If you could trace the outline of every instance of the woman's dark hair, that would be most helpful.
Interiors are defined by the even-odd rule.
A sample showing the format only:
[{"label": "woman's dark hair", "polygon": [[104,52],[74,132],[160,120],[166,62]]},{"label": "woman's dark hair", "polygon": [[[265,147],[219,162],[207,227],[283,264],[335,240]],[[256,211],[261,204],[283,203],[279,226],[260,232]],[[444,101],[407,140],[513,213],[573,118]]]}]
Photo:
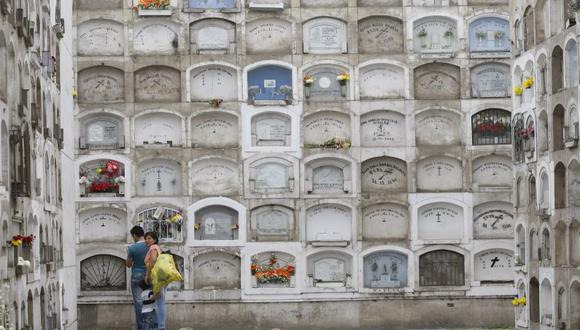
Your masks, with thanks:
[{"label": "woman's dark hair", "polygon": [[146,239],[149,235],[149,237],[153,238],[155,244],[158,244],[158,237],[157,233],[153,231],[148,231],[150,232],[145,233],[145,237]]}]

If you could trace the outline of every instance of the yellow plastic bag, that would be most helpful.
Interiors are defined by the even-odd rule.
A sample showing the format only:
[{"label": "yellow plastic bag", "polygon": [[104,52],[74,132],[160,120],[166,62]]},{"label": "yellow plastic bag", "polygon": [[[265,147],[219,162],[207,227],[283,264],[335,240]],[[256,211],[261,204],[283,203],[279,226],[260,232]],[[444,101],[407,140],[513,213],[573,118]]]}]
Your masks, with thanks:
[{"label": "yellow plastic bag", "polygon": [[156,294],[160,292],[163,287],[173,282],[178,281],[183,281],[182,276],[177,269],[172,255],[170,254],[164,253],[159,255],[153,268],[151,272],[151,281],[153,288],[153,292]]}]

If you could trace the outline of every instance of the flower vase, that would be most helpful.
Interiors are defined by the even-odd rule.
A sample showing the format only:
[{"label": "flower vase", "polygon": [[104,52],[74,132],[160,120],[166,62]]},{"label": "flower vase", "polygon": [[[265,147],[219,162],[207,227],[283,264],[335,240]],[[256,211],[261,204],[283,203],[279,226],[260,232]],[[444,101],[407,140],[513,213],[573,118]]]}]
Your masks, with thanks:
[{"label": "flower vase", "polygon": [[125,194],[125,183],[123,182],[119,182],[118,186],[118,188],[119,186],[117,195],[120,196],[124,196]]},{"label": "flower vase", "polygon": [[304,86],[304,90],[305,98],[310,98],[310,84],[305,84]]},{"label": "flower vase", "polygon": [[79,184],[80,192],[80,196],[82,197],[86,197],[87,195],[87,190],[86,183],[81,183]]}]

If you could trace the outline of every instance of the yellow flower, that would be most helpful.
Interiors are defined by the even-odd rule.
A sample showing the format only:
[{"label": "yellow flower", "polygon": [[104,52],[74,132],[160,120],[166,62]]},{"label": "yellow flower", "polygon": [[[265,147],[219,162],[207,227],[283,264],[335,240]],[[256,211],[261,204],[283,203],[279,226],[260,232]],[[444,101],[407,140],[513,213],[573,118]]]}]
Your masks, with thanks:
[{"label": "yellow flower", "polygon": [[527,89],[532,87],[534,83],[534,78],[532,77],[527,78],[522,84],[522,87]]},{"label": "yellow flower", "polygon": [[340,81],[349,81],[350,79],[350,75],[348,73],[344,72],[342,73],[337,76],[337,80]]},{"label": "yellow flower", "polygon": [[520,87],[515,87],[514,89],[514,93],[519,96],[521,96],[523,93],[523,89]]}]

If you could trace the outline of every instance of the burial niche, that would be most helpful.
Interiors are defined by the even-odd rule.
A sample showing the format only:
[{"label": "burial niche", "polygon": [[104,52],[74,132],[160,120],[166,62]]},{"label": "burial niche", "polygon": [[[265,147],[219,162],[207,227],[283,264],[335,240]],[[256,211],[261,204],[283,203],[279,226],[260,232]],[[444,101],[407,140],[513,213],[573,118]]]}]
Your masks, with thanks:
[{"label": "burial niche", "polygon": [[237,8],[237,0],[188,0],[186,3],[187,8],[194,11],[199,10],[203,10],[210,9],[214,10],[216,9],[224,11],[230,11]]},{"label": "burial niche", "polygon": [[238,146],[240,139],[237,133],[233,134],[231,132],[238,132],[238,119],[235,115],[222,112],[208,112],[196,116],[192,118],[191,127],[192,143],[193,147],[206,148],[230,148]]},{"label": "burial niche", "polygon": [[285,67],[274,65],[264,65],[251,70],[247,73],[248,102],[253,103],[256,101],[265,100],[270,100],[291,101],[293,97],[292,88],[292,70]]},{"label": "burial niche", "polygon": [[423,254],[419,258],[419,286],[463,286],[465,283],[465,275],[464,256],[459,253],[447,250],[437,250]]},{"label": "burial niche", "polygon": [[438,16],[430,16],[418,20],[414,22],[413,35],[415,52],[426,53],[437,53],[452,52],[458,49],[457,32],[457,25],[454,20],[446,17]]},{"label": "burial niche", "polygon": [[139,164],[136,176],[137,194],[143,196],[177,196],[182,194],[182,189],[181,168],[180,164],[174,161],[158,159],[146,161]]},{"label": "burial niche", "polygon": [[510,251],[498,249],[494,249],[481,252],[475,255],[474,260],[474,266],[475,270],[474,279],[483,283],[509,283],[513,282],[514,265],[513,260],[513,253]]},{"label": "burial niche", "polygon": [[249,181],[250,191],[256,193],[261,193],[265,194],[272,193],[285,193],[294,191],[294,164],[287,160],[280,158],[272,158],[271,157],[257,160],[249,164]]},{"label": "burial niche", "polygon": [[416,141],[418,145],[450,145],[459,144],[461,141],[460,137],[461,121],[459,115],[450,111],[433,109],[422,112],[416,116]]},{"label": "burial niche", "polygon": [[135,100],[138,102],[179,102],[181,98],[181,75],[180,71],[170,67],[162,66],[149,66],[141,69],[135,72]]},{"label": "burial niche", "polygon": [[331,251],[322,252],[309,256],[307,260],[307,269],[309,282],[310,286],[315,287],[333,288],[340,287],[349,287],[353,284],[351,283],[352,275],[352,256],[343,253]]},{"label": "burial niche", "polygon": [[437,156],[435,157],[431,157],[421,160],[417,164],[417,187],[418,191],[461,191],[463,181],[462,164],[459,160],[444,156]]},{"label": "burial niche", "polygon": [[233,162],[229,160],[220,158],[212,158],[195,161],[191,166],[190,176],[192,181],[190,182],[194,195],[229,195],[238,193],[239,187],[239,173],[238,166]]},{"label": "burial niche", "polygon": [[341,194],[350,193],[352,190],[352,172],[350,162],[340,159],[324,158],[308,162],[305,166],[305,183],[304,181],[305,192],[309,194]]},{"label": "burial niche", "polygon": [[476,206],[473,211],[473,235],[475,239],[513,238],[514,219],[511,203],[499,202],[488,202]]},{"label": "burial niche", "polygon": [[167,206],[159,206],[143,209],[137,213],[137,223],[143,228],[145,232],[153,231],[157,233],[160,242],[169,243],[179,243],[183,241],[184,227],[183,229],[184,218],[181,210]]},{"label": "burial niche", "polygon": [[272,53],[285,54],[292,53],[293,44],[292,33],[292,23],[278,18],[266,18],[252,21],[246,24],[246,43],[247,41],[246,52],[249,54]]},{"label": "burial niche", "polygon": [[125,144],[125,138],[122,118],[111,114],[102,113],[97,115],[92,115],[82,119],[79,140],[79,149],[113,149],[124,148]]},{"label": "burial niche", "polygon": [[77,33],[78,37],[78,56],[92,56],[96,55],[105,56],[119,56],[124,54],[124,25],[116,21],[99,19],[97,20],[90,20],[79,24]]},{"label": "burial niche", "polygon": [[294,214],[293,210],[283,206],[275,205],[266,205],[253,209],[251,212],[251,223],[252,237],[257,241],[288,241],[292,240],[294,228]]},{"label": "burial niche", "polygon": [[352,213],[349,207],[337,204],[323,204],[311,207],[306,210],[306,221],[307,241],[314,246],[347,246],[351,240],[352,234]]},{"label": "burial niche", "polygon": [[124,164],[110,159],[96,159],[82,164],[79,169],[79,189],[81,197],[115,197],[124,196],[125,192],[125,177]]},{"label": "burial niche", "polygon": [[498,109],[487,109],[474,114],[471,119],[472,133],[472,144],[476,145],[511,144],[511,115],[509,111]]},{"label": "burial niche", "polygon": [[180,25],[169,20],[148,18],[148,19],[137,22],[134,26],[133,49],[136,54],[144,55],[145,54],[168,55],[172,55],[176,54],[179,44],[179,37]]},{"label": "burial niche", "polygon": [[389,54],[402,53],[404,49],[403,22],[397,18],[386,16],[370,16],[359,21],[358,26],[358,47],[359,53],[372,54]]},{"label": "burial niche", "polygon": [[485,17],[474,20],[469,26],[470,52],[510,52],[510,30],[509,21],[505,19],[496,17]]},{"label": "burial niche", "polygon": [[406,132],[406,128],[405,116],[397,112],[385,110],[378,110],[369,112],[361,116],[360,123],[361,145],[365,147],[396,146],[401,146],[405,144],[406,140],[405,136]]},{"label": "burial niche", "polygon": [[305,116],[303,120],[304,140],[305,146],[318,146],[336,137],[343,139],[351,139],[350,126],[350,116],[344,113],[333,111],[321,111]]},{"label": "burial niche", "polygon": [[375,192],[383,192],[388,193],[406,191],[407,187],[407,165],[405,161],[397,158],[383,156],[369,159],[363,162],[361,166],[362,188],[362,193]]},{"label": "burial niche", "polygon": [[199,210],[195,214],[195,219],[194,230],[195,240],[237,240],[239,236],[239,231],[238,212],[225,206],[217,205],[212,206],[208,206]]},{"label": "burial niche", "polygon": [[190,24],[191,54],[231,54],[235,53],[236,40],[235,36],[236,32],[235,24],[229,21],[220,19],[208,18],[210,19],[203,19]]},{"label": "burial niche", "polygon": [[230,101],[237,100],[238,96],[238,90],[237,71],[233,68],[221,65],[207,65],[191,70],[189,78],[190,78],[190,85],[191,101],[206,101],[216,99],[221,99],[225,101]]},{"label": "burial niche", "polygon": [[110,255],[101,254],[90,257],[81,261],[80,266],[80,285],[81,291],[89,292],[110,291],[123,291],[127,290],[127,280],[125,261],[118,257]]},{"label": "burial niche", "polygon": [[363,282],[365,288],[376,289],[392,289],[403,288],[407,286],[407,279],[408,259],[406,255],[395,251],[377,251],[365,256],[363,260]]},{"label": "burial niche", "polygon": [[359,79],[360,99],[381,99],[404,98],[406,85],[404,69],[398,66],[387,64],[373,64],[359,68]]},{"label": "burial niche", "polygon": [[79,103],[115,103],[124,101],[124,72],[116,68],[104,66],[86,68],[79,72],[78,89],[79,87]]},{"label": "burial niche", "polygon": [[104,0],[96,2],[92,0],[79,0],[76,4],[78,7],[78,9],[89,10],[102,10],[103,8],[112,9],[119,9],[123,8],[123,1],[121,0]]},{"label": "burial niche", "polygon": [[376,240],[403,240],[408,238],[408,229],[409,225],[408,220],[409,218],[407,208],[397,204],[387,203],[381,203],[364,207],[362,211],[363,231],[363,241]]},{"label": "burial niche", "polygon": [[304,53],[321,54],[338,54],[347,52],[346,23],[343,21],[337,19],[326,17],[310,19],[303,24],[303,31]]},{"label": "burial niche", "polygon": [[471,93],[473,98],[502,98],[509,97],[511,92],[510,89],[510,73],[509,66],[505,64],[495,63],[486,63],[475,66],[471,70]]},{"label": "burial niche", "polygon": [[290,146],[291,142],[291,117],[285,114],[273,112],[266,112],[253,116],[251,122],[251,139],[252,146]]},{"label": "burial niche", "polygon": [[250,269],[252,288],[292,288],[296,286],[295,282],[296,262],[295,257],[290,254],[276,251],[270,252],[263,252],[251,257],[251,264]]},{"label": "burial niche", "polygon": [[510,188],[512,184],[512,164],[510,158],[497,155],[489,156],[477,158],[473,162],[473,172],[472,177],[473,183],[478,185],[480,187],[501,187]]},{"label": "burial niche", "polygon": [[96,242],[123,242],[126,238],[126,212],[120,209],[114,208],[96,208],[79,212],[78,218],[79,220],[79,238],[81,243]]},{"label": "burial niche", "polygon": [[[328,66],[319,66],[314,68],[306,70],[304,74],[305,79],[304,88],[305,98],[311,101],[337,101],[346,99],[348,95],[347,81],[339,81],[338,77],[344,74],[348,74],[348,70],[345,70],[338,67]],[[308,77],[315,81],[311,83],[306,83]]]},{"label": "burial niche", "polygon": [[426,205],[419,208],[417,214],[418,212],[418,238],[422,240],[459,240],[463,238],[464,229],[463,208],[457,205],[443,202],[439,202]]},{"label": "burial niche", "polygon": [[182,119],[177,115],[165,112],[155,112],[138,116],[135,120],[134,126],[135,128],[135,146],[166,146],[180,146],[182,143]]},{"label": "burial niche", "polygon": [[414,84],[415,98],[422,100],[437,100],[460,99],[460,68],[454,65],[443,63],[428,63],[415,68],[414,73]]},{"label": "burial niche", "polygon": [[192,270],[193,268],[192,281],[194,290],[229,290],[240,289],[241,262],[239,257],[226,252],[216,251],[210,251],[199,255],[193,259]]}]

